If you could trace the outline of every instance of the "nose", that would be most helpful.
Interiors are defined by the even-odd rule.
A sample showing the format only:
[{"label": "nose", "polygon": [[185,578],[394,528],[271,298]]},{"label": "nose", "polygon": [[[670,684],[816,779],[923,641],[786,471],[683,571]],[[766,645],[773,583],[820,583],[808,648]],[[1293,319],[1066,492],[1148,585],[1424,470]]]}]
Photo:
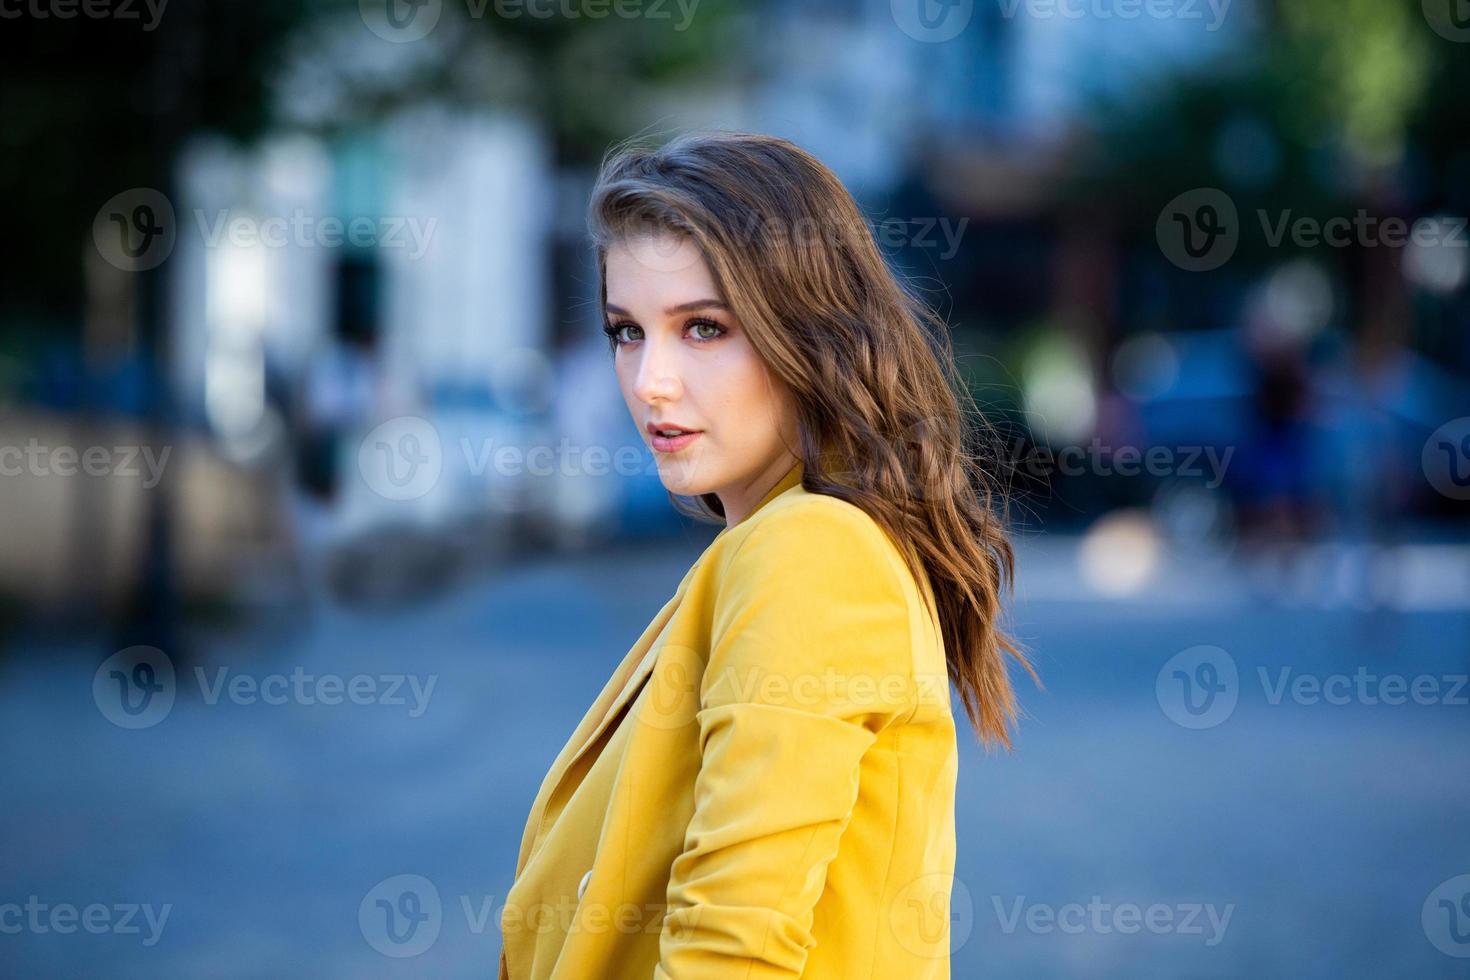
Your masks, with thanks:
[{"label": "nose", "polygon": [[640,347],[633,388],[635,395],[646,404],[676,399],[683,392],[676,345],[650,336],[644,340]]}]

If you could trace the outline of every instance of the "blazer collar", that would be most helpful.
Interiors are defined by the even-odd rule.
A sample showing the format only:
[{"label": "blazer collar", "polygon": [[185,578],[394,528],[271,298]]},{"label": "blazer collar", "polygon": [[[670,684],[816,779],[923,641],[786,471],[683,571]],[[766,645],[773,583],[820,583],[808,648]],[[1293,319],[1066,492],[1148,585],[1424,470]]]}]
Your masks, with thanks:
[{"label": "blazer collar", "polygon": [[795,463],[761,499],[747,516],[746,521],[763,507],[784,492],[800,484],[804,474],[804,464],[799,458]]},{"label": "blazer collar", "polygon": [[658,650],[658,641],[677,609],[692,576],[692,567],[671,597],[627,653],[552,764],[533,803],[522,838],[516,873],[517,879],[539,844],[546,814],[575,764],[592,747],[641,687],[643,682],[651,672]]},{"label": "blazer collar", "polygon": [[[640,690],[653,669],[660,648],[659,639],[676,611],[699,563],[698,560],[686,573],[673,596],[653,619],[593,703],[551,767],[533,806],[522,841],[516,874],[516,878],[535,851],[546,811],[577,761],[597,742],[605,731]],[[778,496],[801,484],[805,465],[799,460],[766,493],[737,528]],[[727,526],[716,537],[716,541],[734,527]]]},{"label": "blazer collar", "polygon": [[799,458],[792,467],[774,484],[754,506],[751,511],[743,520],[732,526],[728,526],[720,532],[717,538],[752,519],[762,508],[786,491],[801,484],[804,473],[804,464]]}]

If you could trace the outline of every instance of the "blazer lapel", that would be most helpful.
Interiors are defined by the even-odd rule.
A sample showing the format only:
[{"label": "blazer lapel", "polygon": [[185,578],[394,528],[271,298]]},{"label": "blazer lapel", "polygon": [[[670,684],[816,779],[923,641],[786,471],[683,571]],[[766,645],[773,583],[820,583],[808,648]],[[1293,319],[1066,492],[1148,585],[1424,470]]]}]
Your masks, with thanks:
[{"label": "blazer lapel", "polygon": [[[660,611],[599,697],[570,741],[576,744],[575,750],[568,755],[565,764],[559,767],[557,774],[558,781],[598,739],[625,705],[638,691],[651,672],[659,651],[658,641],[677,607],[681,592]],[[628,661],[636,657],[637,661],[629,674]]]},{"label": "blazer lapel", "polygon": [[[713,549],[712,543],[686,573],[675,593],[654,618],[627,654],[581,721],[550,768],[532,805],[522,839],[516,872],[517,879],[537,845],[547,807],[576,763],[596,742],[631,699],[635,697],[655,666],[661,645],[659,641],[678,607],[695,572]],[[798,460],[752,509],[752,515],[782,493],[802,482],[805,466]],[[715,536],[716,542],[729,531],[728,526]]]},{"label": "blazer lapel", "polygon": [[517,877],[530,857],[547,805],[577,761],[594,744],[623,708],[638,692],[656,664],[659,647],[658,641],[680,603],[693,572],[692,567],[672,597],[654,618],[627,654],[581,721],[551,766],[533,803],[522,840],[516,873]]}]

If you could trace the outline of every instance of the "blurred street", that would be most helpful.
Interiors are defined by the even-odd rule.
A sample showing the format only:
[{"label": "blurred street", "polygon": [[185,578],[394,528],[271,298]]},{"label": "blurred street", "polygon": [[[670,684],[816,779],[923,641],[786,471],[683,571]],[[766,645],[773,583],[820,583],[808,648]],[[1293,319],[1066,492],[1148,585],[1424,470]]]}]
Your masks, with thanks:
[{"label": "blurred street", "polygon": [[[9,748],[0,868],[8,901],[107,905],[114,924],[135,903],[137,932],[45,928],[3,937],[7,977],[493,977],[499,909],[513,872],[522,823],[543,772],[624,652],[708,541],[693,530],[678,540],[530,560],[408,606],[342,610],[195,638],[193,662],[177,661],[177,698],[164,719],[133,731],[118,725],[92,686],[99,645],[22,642],[0,669],[0,739]],[[952,917],[955,977],[1463,977],[1463,962],[1436,950],[1421,912],[1438,884],[1470,870],[1470,785],[1462,752],[1470,722],[1463,677],[1470,669],[1470,590],[1447,594],[1437,609],[1266,592],[1241,563],[1202,560],[1159,569],[1145,594],[1110,597],[1079,577],[1083,540],[1052,536],[1022,545],[1016,624],[1048,687],[1019,686],[1027,714],[1014,755],[985,757],[960,723],[959,858]],[[428,878],[440,898],[436,941],[412,959],[380,955],[358,909],[378,883],[404,873]],[[1204,728],[1187,728],[1167,695],[1166,661],[1201,644],[1223,649],[1238,671],[1233,710]],[[238,676],[373,677],[374,702],[328,704],[294,692],[277,705],[229,686]],[[1435,679],[1437,703],[1374,703],[1357,680],[1346,705],[1313,699],[1297,678],[1363,674]],[[1468,574],[1464,551],[1442,554],[1441,574]],[[379,679],[409,674],[395,694]]]},{"label": "blurred street", "polygon": [[[0,186],[14,240],[0,271],[0,738],[8,753],[0,822],[0,978],[493,978],[523,822],[546,769],[619,662],[713,536],[661,479],[609,308],[605,250],[588,219],[611,150],[708,130],[779,136],[811,155],[845,188],[893,281],[931,310],[967,437],[1019,550],[1012,627],[1046,684],[1015,678],[1025,712],[1012,754],[985,754],[959,712],[958,870],[949,909],[891,903],[928,933],[949,914],[954,978],[1429,978],[1470,976],[1470,24],[1470,0],[846,0],[174,0],[152,3],[32,0],[0,7]],[[807,274],[864,267],[831,207],[764,215],[743,205],[714,237],[746,250],[711,280],[728,301],[793,261],[765,286],[856,310]],[[836,392],[829,335],[789,310],[750,334],[763,361],[817,372],[811,395]],[[930,459],[928,411],[852,390],[865,427],[917,460]],[[684,403],[657,419],[737,432],[754,413],[716,411],[727,376],[682,374]],[[907,326],[845,312],[836,333],[891,352]],[[908,399],[931,388],[875,361],[861,375]],[[850,415],[807,404],[803,419]],[[767,343],[780,329],[801,358]]]}]

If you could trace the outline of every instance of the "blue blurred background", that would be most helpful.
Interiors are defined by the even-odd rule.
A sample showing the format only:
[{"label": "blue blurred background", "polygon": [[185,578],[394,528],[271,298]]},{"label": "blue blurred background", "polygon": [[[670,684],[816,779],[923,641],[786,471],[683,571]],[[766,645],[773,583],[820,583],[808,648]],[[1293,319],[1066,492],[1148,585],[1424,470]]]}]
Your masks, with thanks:
[{"label": "blue blurred background", "polygon": [[[615,139],[713,127],[781,134],[827,161],[857,197],[890,261],[947,314],[965,378],[991,422],[1020,555],[1012,620],[1047,688],[1020,687],[1026,718],[1010,755],[984,755],[963,726],[952,938],[955,977],[1453,977],[1470,975],[1470,232],[1470,5],[1460,0],[174,0],[30,0],[3,8],[0,185],[12,229],[0,282],[0,740],[8,753],[0,835],[0,974],[19,977],[486,977],[496,972],[499,916],[528,806],[548,765],[609,674],[717,530],[677,517],[619,397],[600,321],[583,213],[599,156]],[[424,930],[406,946],[374,920],[376,898],[408,890],[428,904]]]}]

